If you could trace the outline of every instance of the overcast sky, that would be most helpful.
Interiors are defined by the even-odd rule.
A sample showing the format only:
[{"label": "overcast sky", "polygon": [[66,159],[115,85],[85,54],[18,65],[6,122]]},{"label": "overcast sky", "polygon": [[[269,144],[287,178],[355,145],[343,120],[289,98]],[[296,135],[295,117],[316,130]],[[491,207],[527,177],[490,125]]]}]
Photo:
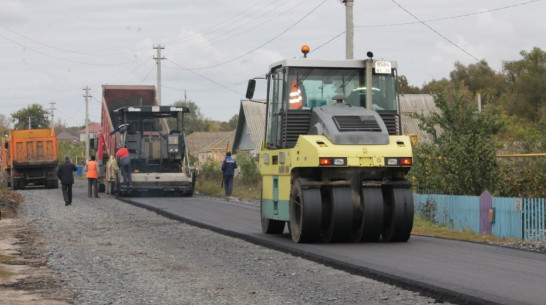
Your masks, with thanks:
[{"label": "overcast sky", "polygon": [[[311,49],[310,57],[319,59],[345,59],[345,6],[338,0],[160,0],[103,0],[85,1],[63,0],[0,0],[0,113],[7,116],[32,104],[40,104],[49,111],[54,103],[55,122],[59,118],[68,126],[82,126],[85,121],[84,87],[89,87],[92,97],[89,104],[90,121],[100,122],[101,85],[156,85],[157,75],[154,46],[163,45],[161,66],[162,82],[162,104],[167,105],[186,98],[196,103],[206,118],[227,121],[238,112],[248,79],[266,73],[270,63],[284,58],[301,57],[300,46],[307,43]],[[448,78],[456,60],[466,65],[485,59],[496,72],[502,70],[502,62],[521,59],[520,51],[538,47],[546,51],[546,2],[541,0],[354,0],[354,58],[364,58],[367,50],[372,50],[376,58],[397,60],[400,74],[406,76],[412,85],[419,86],[434,79]]]}]

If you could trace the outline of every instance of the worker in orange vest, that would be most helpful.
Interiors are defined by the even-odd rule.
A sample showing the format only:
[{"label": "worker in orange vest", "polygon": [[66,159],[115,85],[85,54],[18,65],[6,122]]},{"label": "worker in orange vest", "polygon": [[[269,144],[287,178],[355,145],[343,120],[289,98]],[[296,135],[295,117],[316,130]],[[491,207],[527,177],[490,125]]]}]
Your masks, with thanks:
[{"label": "worker in orange vest", "polygon": [[98,195],[98,174],[99,166],[97,161],[95,161],[95,156],[91,156],[91,160],[86,163],[85,169],[87,173],[88,185],[88,197],[91,198],[93,193],[95,198],[99,198]]},{"label": "worker in orange vest", "polygon": [[292,109],[301,109],[303,105],[302,97],[302,93],[298,85],[297,79],[295,77],[290,88],[289,104],[289,108]]}]

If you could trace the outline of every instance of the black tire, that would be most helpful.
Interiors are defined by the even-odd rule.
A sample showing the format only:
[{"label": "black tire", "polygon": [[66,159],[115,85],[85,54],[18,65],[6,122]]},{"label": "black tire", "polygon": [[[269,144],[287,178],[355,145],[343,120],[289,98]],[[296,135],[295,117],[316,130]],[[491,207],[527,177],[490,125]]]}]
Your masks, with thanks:
[{"label": "black tire", "polygon": [[292,240],[297,243],[312,242],[316,241],[320,234],[322,214],[321,198],[320,189],[316,188],[302,189],[302,180],[300,178],[294,180],[290,195],[290,205],[289,209],[290,217],[290,223],[289,223]]},{"label": "black tire", "polygon": [[405,242],[409,240],[413,224],[414,211],[413,196],[412,192],[410,188],[398,188],[394,187],[389,189],[388,196],[388,202],[386,201],[387,208],[385,212],[385,219],[384,229],[382,233],[382,240],[389,242]]},{"label": "black tire", "polygon": [[348,240],[350,238],[353,221],[353,210],[352,195],[350,187],[332,187],[330,194],[330,201],[328,205],[322,205],[329,207],[329,210],[323,210],[323,219],[321,237],[324,243],[335,242],[340,242]]},{"label": "black tire", "polygon": [[383,195],[380,187],[363,187],[361,198],[363,207],[362,222],[360,228],[362,232],[361,241],[374,242],[379,241],[383,228],[384,210]]},{"label": "black tire", "polygon": [[262,211],[263,206],[262,202],[260,202],[260,206],[261,222],[262,232],[268,234],[282,234],[284,231],[285,225],[285,221],[281,221],[267,218],[264,217],[263,210]]}]

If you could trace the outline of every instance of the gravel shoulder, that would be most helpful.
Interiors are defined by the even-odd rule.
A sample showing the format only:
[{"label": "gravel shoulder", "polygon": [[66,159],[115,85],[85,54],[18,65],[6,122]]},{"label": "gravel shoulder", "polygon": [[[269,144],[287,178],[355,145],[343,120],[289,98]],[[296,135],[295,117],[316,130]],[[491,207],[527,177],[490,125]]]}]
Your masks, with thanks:
[{"label": "gravel shoulder", "polygon": [[[0,232],[15,231],[14,237],[0,236],[8,246],[8,252],[20,259],[21,247],[28,247],[29,259],[39,261],[37,268],[45,270],[41,286],[33,290],[28,287],[20,289],[0,281],[2,296],[7,288],[31,295],[34,301],[22,302],[14,301],[8,304],[241,304],[430,304],[439,300],[360,276],[354,275],[297,257],[162,217],[152,212],[123,203],[103,194],[99,199],[87,198],[86,182],[78,179],[74,187],[73,206],[64,206],[60,189],[21,190],[24,200],[19,209],[19,218],[0,220]],[[7,281],[20,281],[14,276],[8,276]],[[18,229],[2,230],[8,226],[20,227]]]}]

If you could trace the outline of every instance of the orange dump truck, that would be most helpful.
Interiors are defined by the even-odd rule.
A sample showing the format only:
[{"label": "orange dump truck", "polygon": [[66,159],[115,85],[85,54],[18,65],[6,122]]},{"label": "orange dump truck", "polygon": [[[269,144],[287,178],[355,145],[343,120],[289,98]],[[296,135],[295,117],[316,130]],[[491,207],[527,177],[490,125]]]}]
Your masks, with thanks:
[{"label": "orange dump truck", "polygon": [[56,176],[56,170],[58,163],[58,157],[57,138],[52,129],[27,129],[23,130],[11,130],[8,136],[2,138],[1,165],[3,182],[14,190],[23,189],[28,185],[38,186],[42,185],[48,188],[58,188],[58,180]]}]

